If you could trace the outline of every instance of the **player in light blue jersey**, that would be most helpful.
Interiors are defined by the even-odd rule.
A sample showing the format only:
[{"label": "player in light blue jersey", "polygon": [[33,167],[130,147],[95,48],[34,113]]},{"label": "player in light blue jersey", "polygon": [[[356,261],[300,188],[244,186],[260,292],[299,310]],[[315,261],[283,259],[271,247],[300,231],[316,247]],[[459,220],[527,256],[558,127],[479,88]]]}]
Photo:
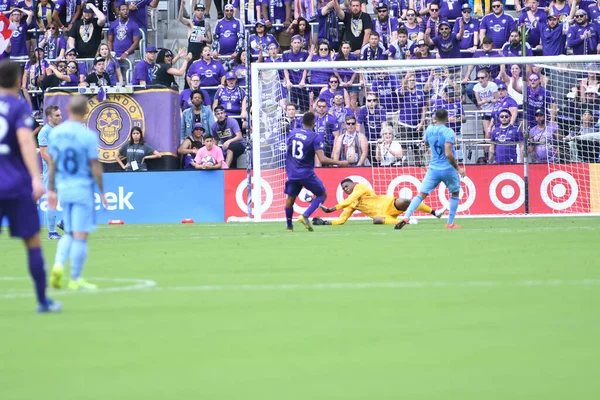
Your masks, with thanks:
[{"label": "player in light blue jersey", "polygon": [[51,159],[48,165],[49,173],[48,201],[51,208],[55,209],[57,205],[57,191],[63,208],[65,233],[59,242],[50,281],[51,287],[60,288],[65,263],[68,255],[71,262],[71,279],[67,287],[72,290],[85,289],[96,289],[97,286],[84,280],[81,275],[88,251],[87,240],[88,234],[95,229],[94,202],[94,182],[98,185],[104,206],[108,207],[104,192],[102,174],[102,167],[98,160],[97,139],[95,134],[82,124],[87,111],[87,99],[82,96],[75,96],[70,99],[68,106],[69,119],[52,130],[49,137],[49,152]]},{"label": "player in light blue jersey", "polygon": [[[48,122],[40,131],[38,135],[38,143],[42,160],[42,179],[47,192],[48,189],[48,161],[51,157],[48,153],[48,137],[51,130],[60,124],[62,117],[61,111],[56,105],[51,105],[45,108],[46,117]],[[62,237],[56,232],[56,211],[48,208],[46,212],[46,217],[48,229],[48,239],[53,240],[58,240]]]},{"label": "player in light blue jersey", "polygon": [[457,229],[461,227],[453,223],[457,210],[459,202],[460,182],[460,177],[465,177],[465,171],[457,164],[454,145],[455,141],[455,132],[446,126],[448,119],[448,111],[442,108],[438,108],[435,113],[436,123],[428,127],[425,134],[425,141],[428,147],[430,147],[432,156],[429,166],[418,195],[412,199],[410,205],[403,218],[395,225],[395,229],[401,229],[409,223],[409,219],[420,204],[441,182],[445,183],[451,196],[450,201],[450,210],[446,229]]}]

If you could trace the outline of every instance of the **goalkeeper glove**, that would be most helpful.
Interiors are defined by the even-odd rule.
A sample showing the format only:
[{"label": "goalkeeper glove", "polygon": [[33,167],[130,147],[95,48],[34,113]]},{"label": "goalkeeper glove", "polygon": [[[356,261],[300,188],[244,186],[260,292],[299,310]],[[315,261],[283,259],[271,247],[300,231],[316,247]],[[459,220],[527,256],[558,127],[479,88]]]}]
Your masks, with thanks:
[{"label": "goalkeeper glove", "polygon": [[314,217],[312,221],[313,225],[317,226],[324,225],[325,225],[325,221],[322,218],[318,217]]},{"label": "goalkeeper glove", "polygon": [[335,207],[331,208],[328,208],[323,205],[319,205],[320,209],[326,213],[331,213],[335,211],[336,211]]}]

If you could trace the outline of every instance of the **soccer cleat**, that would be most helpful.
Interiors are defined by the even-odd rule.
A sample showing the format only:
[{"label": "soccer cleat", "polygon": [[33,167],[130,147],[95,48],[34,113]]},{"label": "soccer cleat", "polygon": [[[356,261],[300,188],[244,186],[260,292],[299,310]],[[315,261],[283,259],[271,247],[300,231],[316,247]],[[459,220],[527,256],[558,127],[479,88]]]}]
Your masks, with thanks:
[{"label": "soccer cleat", "polygon": [[439,219],[444,215],[447,210],[447,208],[445,207],[442,208],[438,210],[435,210],[434,215],[435,217]]},{"label": "soccer cleat", "polygon": [[56,232],[49,232],[48,235],[48,239],[51,240],[59,240],[61,237],[61,235]]},{"label": "soccer cleat", "polygon": [[56,226],[64,232],[64,220],[60,219],[62,220],[59,220],[56,224]]},{"label": "soccer cleat", "polygon": [[461,229],[461,226],[457,225],[454,223],[450,224],[446,224],[446,229]]},{"label": "soccer cleat", "polygon": [[68,284],[68,288],[71,290],[94,290],[98,289],[97,285],[87,282],[84,278],[80,278],[76,280],[71,279]]},{"label": "soccer cleat", "polygon": [[287,227],[286,230],[288,232],[293,232],[293,227],[289,228],[291,227]]},{"label": "soccer cleat", "polygon": [[62,311],[62,305],[60,302],[52,300],[49,298],[46,299],[46,304],[38,304],[36,311],[38,313],[56,313]]},{"label": "soccer cleat", "polygon": [[61,282],[63,274],[64,268],[62,264],[58,263],[56,263],[53,267],[51,272],[50,281],[50,286],[57,289],[60,289],[62,285]]},{"label": "soccer cleat", "polygon": [[405,225],[409,224],[409,218],[403,217],[394,227],[394,229],[398,230],[402,229]]},{"label": "soccer cleat", "polygon": [[309,232],[313,232],[314,230],[310,223],[311,222],[302,215],[300,215],[299,219],[298,217],[298,222],[300,222]]}]

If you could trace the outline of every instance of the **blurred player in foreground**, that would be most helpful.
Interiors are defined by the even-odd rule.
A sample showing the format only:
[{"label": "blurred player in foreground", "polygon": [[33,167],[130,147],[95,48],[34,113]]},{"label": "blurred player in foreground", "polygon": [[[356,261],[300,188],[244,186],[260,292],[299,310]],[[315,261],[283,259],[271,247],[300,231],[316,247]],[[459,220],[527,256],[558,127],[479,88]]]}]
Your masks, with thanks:
[{"label": "blurred player in foreground", "polygon": [[315,116],[313,112],[306,112],[303,117],[303,127],[292,130],[289,134],[287,142],[286,165],[286,170],[288,178],[285,184],[284,192],[287,196],[285,208],[287,231],[293,231],[292,219],[293,213],[293,206],[296,199],[303,187],[310,191],[316,196],[307,209],[297,220],[305,226],[308,231],[313,232],[309,217],[325,201],[327,194],[324,185],[314,172],[315,155],[322,165],[336,165],[344,167],[348,165],[348,161],[335,161],[325,156],[323,148],[323,138],[314,132]]},{"label": "blurred player in foreground", "polygon": [[448,229],[457,229],[461,227],[453,223],[457,210],[459,202],[460,182],[460,177],[465,177],[465,172],[458,164],[455,155],[455,132],[446,126],[448,119],[448,113],[445,109],[441,108],[435,111],[435,123],[427,128],[425,135],[425,141],[427,146],[431,148],[431,160],[426,174],[421,186],[419,194],[413,198],[407,211],[401,221],[395,225],[395,229],[402,229],[405,225],[409,223],[409,219],[415,211],[429,194],[443,181],[451,194],[449,215],[446,227]]},{"label": "blurred player in foreground", "polygon": [[88,250],[87,239],[89,233],[95,229],[94,202],[94,181],[98,185],[103,205],[107,208],[107,202],[104,194],[102,174],[102,167],[98,160],[97,139],[95,134],[83,125],[83,119],[87,112],[87,99],[83,96],[73,96],[69,101],[68,107],[69,119],[52,130],[49,136],[49,153],[51,157],[49,164],[48,202],[51,208],[55,209],[57,205],[57,190],[60,196],[63,213],[64,229],[65,233],[59,241],[54,265],[50,282],[52,287],[60,288],[65,263],[68,255],[71,262],[71,278],[67,287],[72,290],[85,289],[96,289],[97,286],[86,281],[81,276]]},{"label": "blurred player in foreground", "polygon": [[21,68],[18,64],[4,60],[0,65],[0,223],[4,216],[8,218],[11,236],[21,238],[27,248],[29,271],[33,280],[38,304],[37,313],[56,312],[62,310],[62,305],[46,297],[46,273],[41,249],[40,232],[40,225],[36,202],[45,193],[39,169],[35,143],[32,134],[33,120],[30,106],[24,101],[19,99],[21,80]]},{"label": "blurred player in foreground", "polygon": [[[343,225],[355,211],[359,211],[372,218],[374,224],[394,224],[398,223],[397,217],[403,212],[407,210],[411,201],[410,199],[396,198],[392,196],[384,195],[376,195],[374,191],[364,184],[358,183],[354,183],[351,179],[347,178],[340,183],[343,190],[348,196],[344,201],[331,208],[322,206],[320,207],[324,212],[329,213],[342,209],[344,210],[338,219],[331,221],[327,221],[317,217],[313,218],[313,225]],[[437,218],[441,218],[446,209],[435,210],[424,204],[420,204],[417,210],[434,215]]]}]

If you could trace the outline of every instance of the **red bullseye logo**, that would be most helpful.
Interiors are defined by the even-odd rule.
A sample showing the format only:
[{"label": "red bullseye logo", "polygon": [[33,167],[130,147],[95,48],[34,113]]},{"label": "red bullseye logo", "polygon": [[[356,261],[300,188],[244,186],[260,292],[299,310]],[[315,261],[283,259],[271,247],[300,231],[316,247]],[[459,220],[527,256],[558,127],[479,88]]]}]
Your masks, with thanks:
[{"label": "red bullseye logo", "polygon": [[523,205],[525,200],[525,187],[524,180],[517,174],[505,172],[498,175],[491,181],[489,188],[489,195],[492,202],[498,209],[509,212],[517,209]]},{"label": "red bullseye logo", "polygon": [[540,192],[542,199],[546,205],[555,210],[561,211],[569,208],[576,202],[579,192],[579,188],[576,180],[569,173],[562,171],[555,171],[546,176],[541,183]]},{"label": "red bullseye logo", "polygon": [[421,185],[421,182],[416,178],[410,175],[402,175],[393,179],[388,186],[387,193],[388,196],[398,197],[402,198],[411,199],[416,196]]},{"label": "red bullseye logo", "polygon": [[[475,200],[476,196],[476,189],[475,185],[471,179],[467,176],[461,179],[461,186],[459,196],[459,200],[460,202],[458,207],[457,212],[463,212],[468,211],[473,204]],[[438,187],[438,196],[441,202],[445,207],[449,207],[449,202],[446,185],[442,182]]]}]

